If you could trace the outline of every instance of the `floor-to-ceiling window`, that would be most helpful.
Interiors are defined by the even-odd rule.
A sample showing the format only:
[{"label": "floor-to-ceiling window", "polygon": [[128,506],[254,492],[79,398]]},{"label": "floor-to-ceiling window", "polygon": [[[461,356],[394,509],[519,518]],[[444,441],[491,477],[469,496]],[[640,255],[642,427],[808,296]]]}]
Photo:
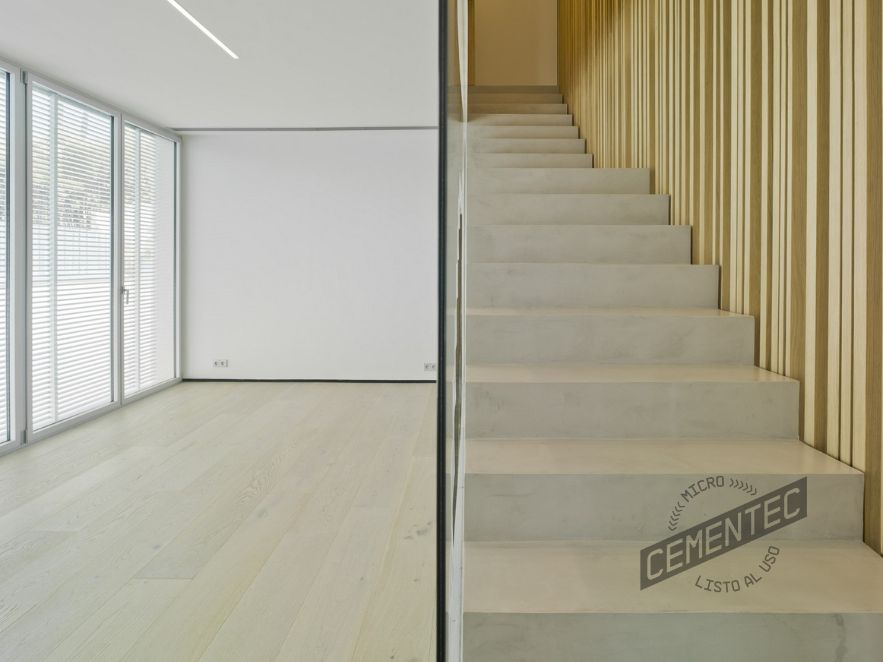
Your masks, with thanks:
[{"label": "floor-to-ceiling window", "polygon": [[8,324],[9,319],[8,308],[9,297],[8,292],[8,247],[10,210],[9,199],[10,168],[9,159],[10,94],[9,89],[10,75],[0,68],[0,444],[9,440],[9,395]]},{"label": "floor-to-ceiling window", "polygon": [[37,431],[53,424],[100,408],[113,402],[113,143],[114,117],[42,86],[31,85],[30,114],[31,201],[30,382],[32,429]]},{"label": "floor-to-ceiling window", "polygon": [[131,124],[126,124],[124,131],[123,264],[123,372],[124,396],[128,397],[174,378],[176,369],[175,334],[175,268],[176,232],[175,224],[176,144],[170,140]]},{"label": "floor-to-ceiling window", "polygon": [[177,198],[180,140],[174,133],[150,125],[15,66],[0,62],[0,453],[51,433],[179,380],[177,263],[178,233]]}]

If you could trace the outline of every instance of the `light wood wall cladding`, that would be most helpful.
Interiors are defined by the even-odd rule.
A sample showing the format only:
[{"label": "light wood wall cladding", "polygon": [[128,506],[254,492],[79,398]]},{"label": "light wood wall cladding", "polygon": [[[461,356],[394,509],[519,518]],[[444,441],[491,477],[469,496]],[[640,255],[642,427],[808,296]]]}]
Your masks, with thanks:
[{"label": "light wood wall cladding", "polygon": [[756,320],[756,357],[758,365],[798,379],[802,382],[802,439],[866,473],[866,541],[881,552],[881,382],[883,378],[883,216],[880,193],[883,186],[883,116],[881,112],[883,17],[880,0],[559,0],[559,83],[598,167],[651,167],[655,191],[672,195],[672,223],[693,225],[693,262],[722,264],[721,308],[753,315]]}]

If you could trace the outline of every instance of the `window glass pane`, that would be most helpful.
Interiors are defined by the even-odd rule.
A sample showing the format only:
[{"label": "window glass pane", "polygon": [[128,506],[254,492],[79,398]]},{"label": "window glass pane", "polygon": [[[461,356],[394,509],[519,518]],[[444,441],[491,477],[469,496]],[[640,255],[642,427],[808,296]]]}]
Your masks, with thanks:
[{"label": "window glass pane", "polygon": [[173,378],[175,371],[175,143],[171,141],[127,124],[125,128],[124,153],[124,216],[123,309],[124,393],[128,396]]},{"label": "window glass pane", "polygon": [[37,430],[112,402],[112,143],[112,117],[42,87],[32,87],[31,116],[31,286],[31,385],[33,428]]},{"label": "window glass pane", "polygon": [[9,76],[7,72],[0,70],[0,442],[7,441],[9,437],[8,395],[9,391],[8,356],[8,264],[9,180]]}]

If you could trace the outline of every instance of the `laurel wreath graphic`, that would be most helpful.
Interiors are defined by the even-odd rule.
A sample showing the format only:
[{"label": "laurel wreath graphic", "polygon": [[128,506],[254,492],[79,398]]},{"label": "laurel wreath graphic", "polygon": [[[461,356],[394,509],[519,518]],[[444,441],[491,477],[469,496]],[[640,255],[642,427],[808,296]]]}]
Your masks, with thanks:
[{"label": "laurel wreath graphic", "polygon": [[[668,529],[673,532],[677,530],[679,526],[680,518],[687,506],[679,499],[671,511],[668,523]],[[729,477],[729,487],[746,493],[752,496],[757,495],[758,491],[756,487],[749,482]]]}]

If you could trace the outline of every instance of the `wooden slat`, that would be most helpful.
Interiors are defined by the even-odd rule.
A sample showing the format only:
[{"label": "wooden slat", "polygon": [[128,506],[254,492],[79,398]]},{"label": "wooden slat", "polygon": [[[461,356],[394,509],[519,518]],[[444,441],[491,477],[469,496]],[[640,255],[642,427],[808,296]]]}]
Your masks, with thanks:
[{"label": "wooden slat", "polygon": [[654,192],[672,194],[672,223],[693,225],[693,260],[721,264],[721,303],[727,309],[756,316],[757,364],[802,381],[801,430],[806,442],[867,472],[866,540],[883,552],[881,417],[883,402],[883,218],[880,180],[883,169],[883,134],[881,112],[881,50],[883,11],[878,0],[559,0],[559,83],[598,167],[650,167]]},{"label": "wooden slat", "polygon": [[476,77],[476,47],[475,49],[476,37],[475,4],[475,0],[467,0],[467,76],[469,85],[475,85]]},{"label": "wooden slat", "polygon": [[883,9],[880,2],[868,0],[866,19],[867,30],[866,43],[868,47],[865,70],[867,74],[867,130],[866,143],[868,147],[867,178],[866,186],[867,196],[867,316],[866,320],[867,336],[865,400],[865,431],[866,435],[865,454],[866,487],[865,500],[865,539],[879,550],[883,546],[883,510],[880,506],[883,495],[880,484],[883,479],[883,454],[879,441],[881,437],[881,412],[883,405],[883,336],[880,330],[883,326],[883,192],[880,185],[880,179],[883,172],[883,111],[883,56],[880,36],[883,31]]}]

